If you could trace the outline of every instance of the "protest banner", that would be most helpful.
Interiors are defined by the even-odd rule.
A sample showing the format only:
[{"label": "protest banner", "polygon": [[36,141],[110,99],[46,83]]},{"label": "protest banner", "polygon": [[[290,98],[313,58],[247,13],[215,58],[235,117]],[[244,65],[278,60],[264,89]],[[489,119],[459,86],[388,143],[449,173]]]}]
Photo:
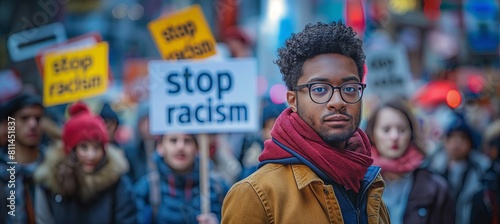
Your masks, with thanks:
[{"label": "protest banner", "polygon": [[397,95],[402,96],[410,97],[414,90],[412,83],[412,77],[407,54],[405,48],[399,44],[391,44],[381,49],[370,49],[366,50],[366,65],[368,69],[368,72],[365,78],[367,86],[366,91],[367,94],[375,94],[382,98],[384,97]]},{"label": "protest banner", "polygon": [[93,32],[94,33],[90,33],[75,37],[61,43],[54,44],[44,48],[39,51],[36,55],[35,60],[37,64],[38,70],[43,78],[44,71],[45,55],[55,52],[61,52],[81,49],[88,48],[93,46],[102,41],[101,34]]},{"label": "protest banner", "polygon": [[43,101],[45,106],[49,106],[77,101],[82,99],[99,95],[105,92],[108,86],[108,75],[109,68],[108,53],[109,51],[107,42],[100,42],[92,47],[82,49],[60,52],[55,52],[45,55],[43,85]]},{"label": "protest banner", "polygon": [[226,61],[204,61],[182,60],[176,62],[170,61],[149,61],[149,83],[151,112],[150,117],[152,134],[181,133],[199,134],[200,152],[201,161],[202,213],[207,214],[210,210],[208,172],[208,140],[207,133],[252,132],[258,130],[258,112],[259,106],[257,100],[257,70],[255,59],[233,59]]},{"label": "protest banner", "polygon": [[148,27],[162,58],[167,60],[201,58],[205,58],[216,54],[216,43],[204,16],[202,9],[199,5],[194,5],[167,16],[161,17],[149,23]]},{"label": "protest banner", "polygon": [[66,41],[66,35],[64,27],[62,23],[57,22],[29,29],[24,29],[21,31],[13,34],[8,37],[7,42],[7,47],[10,57],[13,62],[18,62],[34,58],[37,53],[42,49],[48,46]]}]

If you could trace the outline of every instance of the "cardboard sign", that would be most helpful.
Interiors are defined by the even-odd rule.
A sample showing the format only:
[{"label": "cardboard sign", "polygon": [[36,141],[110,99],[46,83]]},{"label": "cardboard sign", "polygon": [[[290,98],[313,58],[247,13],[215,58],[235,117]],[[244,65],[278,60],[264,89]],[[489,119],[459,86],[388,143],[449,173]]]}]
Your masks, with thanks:
[{"label": "cardboard sign", "polygon": [[158,49],[163,59],[170,60],[181,59],[204,58],[208,57],[216,53],[216,42],[205,19],[202,9],[199,5],[194,5],[170,15],[171,16],[162,17],[149,23],[148,27]]},{"label": "cardboard sign", "polygon": [[82,99],[99,95],[105,92],[108,86],[108,72],[109,68],[108,55],[109,50],[107,42],[102,42],[90,48],[82,49],[75,51],[66,51],[62,53],[57,52],[46,55],[44,66],[44,82],[43,80],[44,92],[43,97],[44,105],[49,106],[77,101]]},{"label": "cardboard sign", "polygon": [[39,70],[42,77],[43,77],[44,72],[43,66],[45,62],[45,55],[54,52],[60,52],[69,51],[87,48],[91,47],[98,43],[102,41],[102,38],[99,33],[91,33],[76,37],[75,37],[66,41],[62,43],[56,44],[43,49],[37,54],[35,59]]},{"label": "cardboard sign", "polygon": [[375,94],[381,97],[393,96],[397,95],[410,97],[414,90],[412,83],[411,69],[410,71],[409,62],[406,51],[402,45],[398,44],[392,44],[380,49],[368,49],[366,52],[366,65],[368,69],[368,74],[365,76],[367,85],[366,92]]},{"label": "cardboard sign", "polygon": [[162,134],[174,132],[193,133],[216,133],[239,132],[250,132],[258,130],[258,123],[257,82],[257,70],[255,58],[233,59],[224,62],[183,60],[178,62],[160,61],[153,61],[149,62],[150,103],[152,107],[150,116],[151,124],[151,133],[156,134]]}]

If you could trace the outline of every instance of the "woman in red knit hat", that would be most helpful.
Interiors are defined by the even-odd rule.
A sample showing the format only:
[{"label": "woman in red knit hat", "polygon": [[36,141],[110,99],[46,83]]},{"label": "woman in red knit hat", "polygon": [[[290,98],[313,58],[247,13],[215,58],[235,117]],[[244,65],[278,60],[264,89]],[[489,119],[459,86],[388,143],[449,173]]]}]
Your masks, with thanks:
[{"label": "woman in red knit hat", "polygon": [[70,118],[63,128],[62,142],[57,143],[48,150],[46,159],[34,175],[38,186],[35,192],[36,223],[136,223],[136,213],[131,182],[124,175],[128,169],[128,163],[122,152],[107,146],[109,138],[104,121],[98,116],[93,115],[84,103],[76,103],[69,108]]}]

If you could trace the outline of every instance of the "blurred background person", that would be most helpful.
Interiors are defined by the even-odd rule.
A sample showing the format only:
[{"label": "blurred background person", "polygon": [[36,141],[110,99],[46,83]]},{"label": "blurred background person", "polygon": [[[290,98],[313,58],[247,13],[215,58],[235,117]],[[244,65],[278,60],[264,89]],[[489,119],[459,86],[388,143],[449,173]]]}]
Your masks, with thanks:
[{"label": "blurred background person", "polygon": [[483,151],[492,159],[492,165],[486,172],[483,179],[483,189],[474,196],[472,203],[471,222],[472,224],[493,223],[500,223],[500,158],[499,154],[500,150],[500,120],[497,120],[489,125],[485,131],[483,137]]},{"label": "blurred background person", "polygon": [[36,223],[137,223],[136,210],[132,185],[126,174],[128,167],[128,163],[122,153],[113,148],[108,147],[109,136],[104,121],[99,117],[92,114],[84,103],[76,103],[69,108],[70,119],[64,124],[62,142],[55,143],[47,152],[47,158],[35,173],[35,179],[38,184],[35,199]]},{"label": "blurred background person", "polygon": [[136,131],[135,136],[135,141],[129,146],[125,150],[126,156],[130,164],[130,170],[128,175],[134,183],[148,172],[156,169],[155,164],[153,160],[153,154],[156,149],[156,144],[158,137],[150,133],[149,106],[147,102],[144,102],[138,105],[137,122],[137,126],[133,127]]},{"label": "blurred background person", "polygon": [[475,135],[474,130],[470,127],[462,113],[454,112],[450,123],[445,132],[445,137],[443,145],[444,148],[439,149],[430,162],[429,168],[433,171],[438,173],[446,179],[450,187],[453,196],[456,202],[456,224],[465,224],[470,222],[470,217],[472,206],[472,198],[478,191],[482,189],[482,182],[485,171],[490,167],[492,161],[479,151],[473,148],[475,144]]},{"label": "blurred background person", "polygon": [[440,176],[430,172],[422,166],[425,159],[425,146],[421,134],[421,130],[407,102],[401,99],[393,99],[383,103],[375,109],[368,120],[366,132],[372,144],[372,152],[373,164],[382,168],[381,172],[386,184],[386,189],[382,197],[388,208],[391,222],[395,224],[424,223],[455,223],[455,204],[445,179]]},{"label": "blurred background person", "polygon": [[222,203],[225,195],[230,188],[221,177],[210,171],[210,194],[208,199],[210,200],[210,210],[213,214],[199,216],[201,212],[200,163],[198,155],[199,149],[197,140],[194,135],[186,134],[166,134],[160,138],[154,157],[154,161],[157,169],[142,177],[135,185],[135,190],[137,197],[137,204],[139,211],[140,223],[197,223],[202,220],[206,223],[219,223]]},{"label": "blurred background person", "polygon": [[258,158],[262,152],[265,140],[271,139],[270,133],[273,126],[277,118],[286,107],[286,105],[282,104],[275,104],[271,102],[262,109],[261,123],[261,129],[258,133],[254,133],[246,135],[243,144],[240,155],[239,160],[242,165],[242,171],[240,179],[242,179],[248,176],[252,173],[257,170],[259,162]]},{"label": "blurred background person", "polygon": [[[108,138],[109,142],[107,146],[114,149],[115,151],[119,151],[127,160],[127,164],[130,164],[129,158],[127,158],[127,151],[131,150],[132,145],[128,144],[119,144],[117,140],[116,139],[116,134],[118,129],[120,125],[120,119],[117,113],[112,109],[110,104],[108,103],[104,103],[102,108],[99,114],[102,119],[104,120],[108,134],[109,134]],[[129,174],[131,169],[129,165],[127,168]]]},{"label": "blurred background person", "polygon": [[209,150],[209,155],[212,162],[214,171],[220,174],[226,182],[231,185],[237,181],[242,170],[242,167],[234,153],[231,145],[229,141],[229,134],[225,133],[219,133],[215,134],[208,134]]},{"label": "blurred background person", "polygon": [[106,126],[106,128],[109,134],[109,144],[111,144],[119,148],[121,148],[119,144],[116,142],[115,137],[116,132],[120,124],[120,120],[117,114],[111,107],[109,103],[104,103],[102,108],[100,112],[100,116],[104,119]]},{"label": "blurred background person", "polygon": [[[15,223],[34,223],[35,219],[34,202],[34,190],[33,174],[44,159],[44,154],[45,148],[41,143],[42,133],[41,124],[41,120],[45,113],[44,108],[42,104],[41,97],[28,93],[22,93],[7,101],[2,110],[2,114],[7,117],[2,118],[9,122],[8,117],[13,117],[14,125],[9,125],[15,128],[15,134],[13,140],[13,147],[9,148],[14,151],[13,160],[8,153],[9,147],[5,144],[0,151],[0,193],[3,200],[9,198],[11,190],[15,192],[15,216],[9,215],[10,210],[6,205],[0,206],[0,222],[8,224]],[[14,167],[14,177],[15,183],[14,188],[9,187],[9,181],[12,178],[9,169]],[[7,162],[18,162],[14,165]],[[5,129],[9,126],[6,122]]]},{"label": "blurred background person", "polygon": [[[227,57],[234,58],[246,58],[254,56],[253,49],[253,45],[254,43],[246,31],[241,27],[236,26],[234,25],[229,27],[223,26],[219,28],[222,29],[220,38],[222,42],[218,43],[218,45],[222,45],[223,47],[227,48],[228,53]],[[237,158],[242,153],[240,152],[245,136],[249,133],[236,132],[238,133],[226,133],[227,141],[231,149],[234,150],[233,153]]]}]

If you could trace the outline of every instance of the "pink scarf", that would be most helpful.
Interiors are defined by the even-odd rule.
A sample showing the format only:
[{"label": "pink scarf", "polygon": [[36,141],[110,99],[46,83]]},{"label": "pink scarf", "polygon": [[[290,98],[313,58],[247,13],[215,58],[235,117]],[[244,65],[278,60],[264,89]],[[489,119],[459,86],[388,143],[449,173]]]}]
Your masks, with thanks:
[{"label": "pink scarf", "polygon": [[414,171],[416,169],[421,165],[424,159],[424,155],[418,150],[416,146],[410,145],[407,151],[400,157],[396,159],[389,159],[381,156],[375,146],[372,146],[372,152],[373,164],[382,168],[382,172],[388,172],[398,174],[402,174]]},{"label": "pink scarf", "polygon": [[[359,127],[354,134],[348,141],[345,149],[335,149],[330,146],[305,122],[301,119],[297,113],[293,113],[289,107],[278,117],[271,132],[271,137],[295,152],[313,164],[335,182],[345,187],[358,193],[361,183],[368,168],[373,162],[370,156],[370,150],[371,146],[368,137]],[[263,151],[259,159],[261,161],[290,158],[294,156],[283,149],[271,140],[267,140]]]}]

